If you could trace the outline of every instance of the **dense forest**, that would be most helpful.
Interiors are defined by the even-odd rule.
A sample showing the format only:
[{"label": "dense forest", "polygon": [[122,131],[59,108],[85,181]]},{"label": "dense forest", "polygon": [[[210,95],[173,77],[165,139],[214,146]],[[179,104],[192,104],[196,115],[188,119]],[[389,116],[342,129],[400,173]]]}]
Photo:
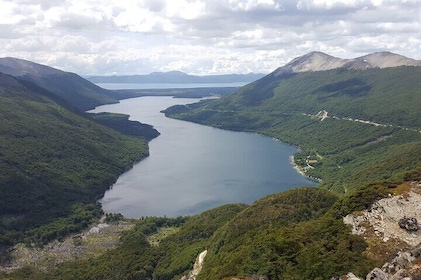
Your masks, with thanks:
[{"label": "dense forest", "polygon": [[[232,276],[253,277],[265,276],[269,279],[329,279],[343,275],[351,271],[360,276],[366,275],[374,266],[382,264],[386,259],[373,259],[362,253],[370,245],[361,236],[353,235],[343,222],[342,217],[352,212],[365,209],[375,201],[394,193],[406,181],[421,180],[421,169],[407,173],[400,174],[386,181],[371,183],[355,189],[345,196],[340,195],[318,188],[302,188],[292,189],[282,193],[270,195],[257,201],[250,206],[235,204],[222,206],[192,217],[165,218],[153,217],[143,218],[137,221],[135,227],[122,236],[120,246],[94,259],[80,260],[65,263],[48,272],[43,272],[34,268],[27,268],[8,274],[3,274],[4,279],[14,280],[23,279],[178,279],[191,270],[195,259],[200,252],[208,250],[205,264],[197,279],[227,279]],[[150,237],[165,228],[177,229],[158,243],[152,243]]]},{"label": "dense forest", "polygon": [[[21,241],[31,244],[44,244],[50,240],[60,238],[85,227],[102,215],[101,207],[95,202],[121,173],[128,169],[136,162],[148,155],[148,148],[145,138],[126,136],[95,121],[90,117],[74,108],[65,101],[46,90],[26,81],[22,81],[0,73],[0,171],[0,192],[1,196],[0,215],[0,245],[5,246]],[[146,138],[150,139],[156,131],[148,127],[144,129],[150,134]],[[120,125],[126,122],[126,118],[120,121]]]}]

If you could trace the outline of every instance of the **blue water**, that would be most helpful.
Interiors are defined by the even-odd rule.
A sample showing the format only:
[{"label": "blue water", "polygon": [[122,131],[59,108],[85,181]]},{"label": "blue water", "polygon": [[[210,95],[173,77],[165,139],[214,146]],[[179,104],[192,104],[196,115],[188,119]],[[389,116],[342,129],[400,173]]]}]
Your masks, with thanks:
[{"label": "blue water", "polygon": [[134,166],[131,170],[120,176],[118,180],[106,194],[101,201],[105,212],[121,213],[127,218],[138,218],[144,216],[168,216],[191,215],[228,203],[250,203],[265,196],[299,186],[315,186],[314,182],[307,180],[294,169],[290,161],[290,156],[297,152],[297,148],[282,143],[273,139],[256,134],[227,131],[178,120],[167,118],[160,111],[172,105],[197,102],[197,99],[191,99],[164,97],[142,97],[120,101],[120,104],[107,105],[96,108],[93,112],[115,112],[129,114],[130,119],[153,125],[162,135],[150,142],[150,156]]}]

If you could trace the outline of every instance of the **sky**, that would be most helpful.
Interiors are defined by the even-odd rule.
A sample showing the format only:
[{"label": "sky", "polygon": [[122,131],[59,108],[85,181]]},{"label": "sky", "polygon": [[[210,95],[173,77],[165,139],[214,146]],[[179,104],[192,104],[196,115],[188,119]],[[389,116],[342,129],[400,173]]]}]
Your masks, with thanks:
[{"label": "sky", "polygon": [[297,57],[313,51],[321,51],[340,58],[353,58],[380,51],[389,51],[416,59],[421,59],[421,0],[100,0],[0,0],[0,57],[17,57],[83,75],[118,75],[147,74],[153,72],[182,71],[189,74],[197,75],[261,73],[269,73]]}]

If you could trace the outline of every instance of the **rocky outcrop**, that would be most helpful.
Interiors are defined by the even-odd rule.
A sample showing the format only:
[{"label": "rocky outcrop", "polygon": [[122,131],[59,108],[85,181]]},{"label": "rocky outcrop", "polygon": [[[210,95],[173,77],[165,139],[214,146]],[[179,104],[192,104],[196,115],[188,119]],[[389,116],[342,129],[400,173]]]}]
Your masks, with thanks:
[{"label": "rocky outcrop", "polygon": [[344,218],[344,223],[349,224],[353,234],[361,235],[370,243],[377,244],[377,251],[373,254],[379,254],[384,253],[381,248],[386,248],[390,251],[395,251],[389,257],[382,267],[373,269],[365,278],[367,280],[387,280],[410,279],[421,279],[417,278],[421,273],[421,230],[418,221],[421,217],[421,196],[420,192],[421,186],[421,182],[413,182],[408,185],[409,190],[401,194],[382,199],[376,202],[367,210],[351,214]]},{"label": "rocky outcrop", "polygon": [[421,274],[421,267],[419,264],[421,253],[421,246],[417,246],[416,248],[406,250],[398,252],[391,260],[387,262],[380,268],[375,268],[367,275],[366,280],[389,280],[412,279],[420,279],[415,277]]},{"label": "rocky outcrop", "polygon": [[[421,230],[415,230],[415,225],[407,224],[421,219],[421,195],[412,191],[411,192],[379,200],[372,205],[370,209],[354,214],[349,215],[344,218],[344,222],[352,226],[352,234],[364,235],[369,228],[373,229],[376,236],[382,239],[383,243],[391,239],[396,239],[404,242],[411,246],[416,246],[421,243]],[[399,221],[403,219],[409,219],[405,217],[411,217],[406,224],[408,228],[412,228],[414,230],[408,230],[405,228],[401,228]]]}]

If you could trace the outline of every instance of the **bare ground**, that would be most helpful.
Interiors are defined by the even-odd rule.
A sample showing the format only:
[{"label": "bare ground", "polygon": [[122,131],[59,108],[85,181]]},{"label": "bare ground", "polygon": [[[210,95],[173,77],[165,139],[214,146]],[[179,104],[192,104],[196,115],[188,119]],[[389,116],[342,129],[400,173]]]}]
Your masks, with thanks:
[{"label": "bare ground", "polygon": [[11,249],[11,262],[6,265],[1,266],[0,270],[8,272],[27,266],[36,267],[41,270],[48,270],[63,262],[75,259],[95,257],[109,250],[114,248],[118,245],[121,234],[134,226],[134,221],[126,220],[111,224],[101,223],[94,225],[89,229],[79,234],[70,236],[62,242],[56,241],[50,243],[42,248],[30,248],[22,244],[18,244]]}]

